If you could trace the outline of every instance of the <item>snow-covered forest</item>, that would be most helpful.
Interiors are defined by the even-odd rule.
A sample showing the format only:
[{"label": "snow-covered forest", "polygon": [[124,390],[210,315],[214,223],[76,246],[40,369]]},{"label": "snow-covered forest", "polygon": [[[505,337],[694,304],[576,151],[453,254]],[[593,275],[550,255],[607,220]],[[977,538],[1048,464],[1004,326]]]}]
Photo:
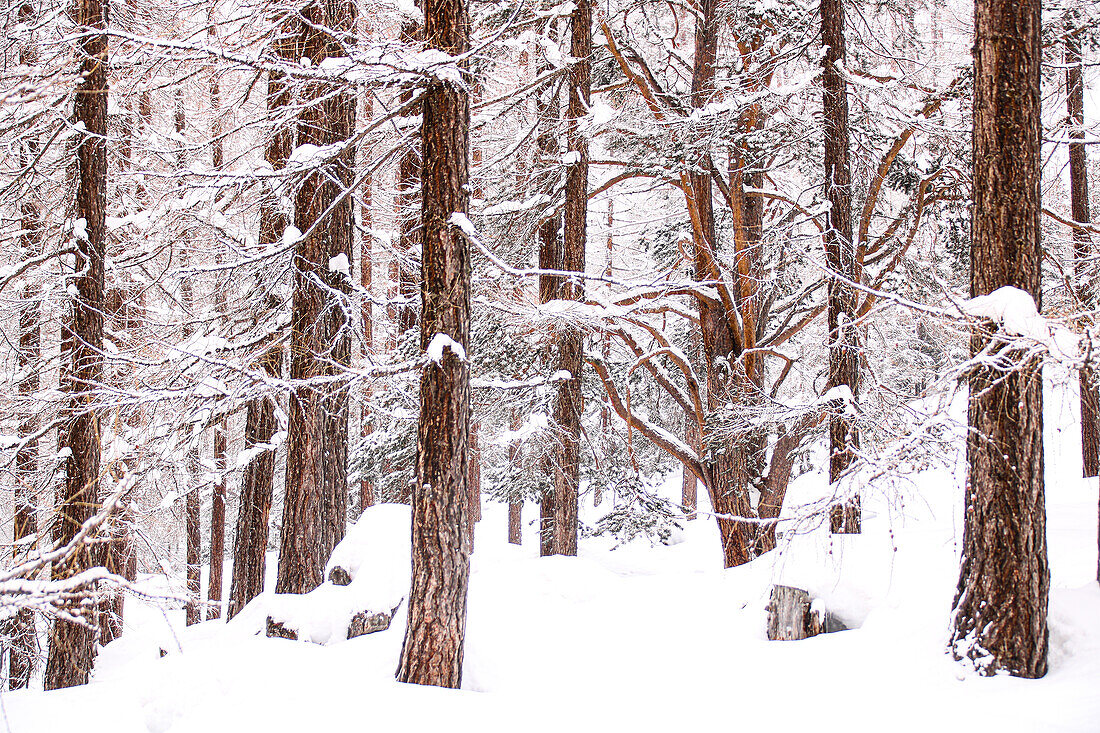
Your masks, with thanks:
[{"label": "snow-covered forest", "polygon": [[1098,197],[1100,161],[1100,4],[1095,0],[317,0],[6,1],[0,70],[0,583],[0,724],[8,731],[437,730],[654,730],[688,726],[750,729],[1096,731],[1100,726],[1100,370]]}]

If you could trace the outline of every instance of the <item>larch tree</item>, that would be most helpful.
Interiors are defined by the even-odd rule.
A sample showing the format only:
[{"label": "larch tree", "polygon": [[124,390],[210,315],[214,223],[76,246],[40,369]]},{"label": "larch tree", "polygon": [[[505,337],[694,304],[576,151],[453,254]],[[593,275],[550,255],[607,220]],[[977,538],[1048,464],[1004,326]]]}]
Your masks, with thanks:
[{"label": "larch tree", "polygon": [[[436,75],[428,80],[423,103],[421,347],[430,355],[420,377],[420,412],[417,437],[416,481],[412,493],[412,568],[407,627],[396,677],[401,682],[457,688],[461,683],[470,556],[467,508],[468,433],[470,418],[468,349],[470,342],[470,258],[466,215],[469,199],[469,98],[466,86]],[[470,41],[467,0],[429,0],[424,3],[426,48],[444,52],[463,68]]]},{"label": "larch tree", "polygon": [[[74,121],[77,128],[75,222],[73,234],[75,246],[71,309],[62,326],[63,360],[68,360],[61,387],[69,392],[69,412],[60,440],[62,451],[66,451],[64,481],[57,510],[55,542],[61,546],[71,541],[98,509],[101,453],[99,419],[92,391],[101,383],[103,368],[103,305],[105,281],[108,59],[106,3],[102,0],[78,0],[72,12],[80,33],[77,44],[80,82],[75,92]],[[44,683],[47,690],[87,683],[95,657],[97,624],[94,618],[82,625],[62,618],[55,621],[51,635]],[[55,580],[71,577],[96,565],[92,546],[86,544],[65,563],[52,567]]]},{"label": "larch tree", "polygon": [[[951,648],[956,659],[967,659],[986,675],[1003,672],[1032,679],[1046,674],[1048,646],[1047,612],[1050,577],[1047,559],[1043,439],[1043,389],[1040,359],[1026,356],[991,322],[983,322],[972,333],[967,442],[968,475],[961,571],[955,600]],[[1040,180],[1041,164],[1041,0],[977,0],[975,7],[973,130],[973,205],[970,256],[970,296],[987,295],[1007,285],[1028,293],[1041,308]]]},{"label": "larch tree", "polygon": [[[577,0],[570,19],[570,51],[573,61],[568,73],[565,130],[567,147],[565,200],[562,231],[562,271],[578,274],[565,277],[560,286],[560,299],[584,301],[583,278],[587,237],[588,182],[589,150],[586,136],[581,127],[581,119],[588,114],[591,97],[592,8],[590,0]],[[571,376],[560,381],[553,416],[559,431],[559,442],[554,459],[554,499],[553,554],[573,556],[577,555],[581,421],[583,406],[582,388],[584,360],[584,334],[577,328],[567,327],[559,334],[557,368]]]},{"label": "larch tree", "polygon": [[[295,195],[295,226],[300,234],[294,245],[294,289],[291,322],[291,378],[297,383],[290,396],[286,486],[276,593],[305,593],[323,583],[324,565],[346,530],[348,397],[345,370],[349,364],[351,327],[342,301],[348,295],[354,226],[353,202],[348,192],[354,181],[355,149],[351,142],[355,124],[355,100],[351,90],[334,90],[329,84],[314,80],[302,85],[303,108],[297,120],[297,150],[311,144],[318,151],[329,150],[324,161],[313,160]],[[330,57],[347,57],[356,15],[354,3],[347,0],[327,0],[307,5],[302,11],[302,56],[315,65]]]},{"label": "larch tree", "polygon": [[[849,136],[844,0],[821,0],[820,7],[823,48],[823,93],[825,132],[825,192],[829,207],[824,238],[828,271],[828,318],[829,388],[848,388],[853,403],[859,392],[859,335],[856,319],[858,305],[854,288],[847,283],[859,281],[852,221],[852,191]],[[829,419],[830,456],[829,467],[830,483],[836,484],[855,461],[858,448],[858,432],[848,415],[850,407],[846,394],[839,408]],[[860,500],[857,494],[843,499],[830,508],[830,528],[833,533],[859,533],[861,528]]]}]

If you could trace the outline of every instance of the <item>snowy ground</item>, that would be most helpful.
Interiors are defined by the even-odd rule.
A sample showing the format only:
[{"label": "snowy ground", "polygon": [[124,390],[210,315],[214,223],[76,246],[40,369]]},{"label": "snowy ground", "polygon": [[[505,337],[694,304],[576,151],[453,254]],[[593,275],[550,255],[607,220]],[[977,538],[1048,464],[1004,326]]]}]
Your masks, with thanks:
[{"label": "snowy ground", "polygon": [[[462,692],[400,685],[393,681],[404,625],[403,607],[390,630],[329,646],[253,636],[261,613],[250,607],[231,624],[213,622],[183,629],[182,614],[128,600],[128,633],[101,652],[93,684],[66,691],[5,693],[0,699],[6,729],[18,733],[78,730],[85,732],[391,730],[662,730],[694,725],[723,730],[907,731],[911,730],[1100,731],[1100,588],[1096,585],[1097,482],[1081,480],[1072,395],[1063,400],[1047,395],[1048,538],[1053,579],[1050,606],[1050,673],[1040,681],[975,677],[944,654],[961,537],[961,480],[957,470],[923,473],[912,486],[864,489],[864,535],[837,539],[816,531],[743,568],[722,570],[714,521],[691,521],[673,545],[652,547],[643,541],[612,551],[604,539],[585,540],[578,558],[538,558],[531,525],[520,548],[507,545],[505,508],[489,505],[477,529]],[[859,628],[799,642],[767,642],[763,628],[768,590],[776,580],[799,584],[826,598],[831,609]],[[825,489],[821,474],[808,474],[791,487],[791,504],[819,499]],[[529,505],[524,521],[534,520],[537,509]],[[667,492],[678,493],[678,481],[670,480]]]}]

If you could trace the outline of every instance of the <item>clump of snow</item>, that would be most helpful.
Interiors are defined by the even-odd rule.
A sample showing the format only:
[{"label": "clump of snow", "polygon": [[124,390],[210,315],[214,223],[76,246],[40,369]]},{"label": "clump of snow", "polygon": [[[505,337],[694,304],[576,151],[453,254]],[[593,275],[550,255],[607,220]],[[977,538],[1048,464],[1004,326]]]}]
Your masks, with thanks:
[{"label": "clump of snow", "polygon": [[426,354],[431,361],[437,364],[441,364],[444,357],[444,353],[447,349],[451,350],[460,361],[466,361],[466,353],[464,347],[446,334],[440,333],[436,333],[430,341],[426,350]]},{"label": "clump of snow", "polygon": [[469,219],[466,214],[459,212],[453,212],[448,220],[449,224],[458,228],[469,238],[473,239],[477,238],[477,229]]},{"label": "clump of snow", "polygon": [[292,247],[303,238],[303,233],[296,227],[292,225],[288,225],[284,230],[282,237],[282,243],[284,247]]},{"label": "clump of snow", "polygon": [[329,259],[328,266],[329,271],[338,273],[350,278],[351,275],[349,259],[346,253],[341,252]]},{"label": "clump of snow", "polygon": [[82,217],[74,220],[73,223],[73,234],[76,239],[85,242],[89,241],[89,237],[87,229],[87,219]]}]

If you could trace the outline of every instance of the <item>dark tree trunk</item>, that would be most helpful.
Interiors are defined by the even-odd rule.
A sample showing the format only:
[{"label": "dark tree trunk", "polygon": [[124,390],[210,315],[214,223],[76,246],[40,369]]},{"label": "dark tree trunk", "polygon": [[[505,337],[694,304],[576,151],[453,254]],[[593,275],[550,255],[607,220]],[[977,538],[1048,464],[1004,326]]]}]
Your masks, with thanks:
[{"label": "dark tree trunk", "polygon": [[[697,507],[698,481],[695,473],[685,464],[682,469],[682,506],[688,511],[687,520],[694,520],[697,516],[696,511]],[[697,452],[701,450],[698,424],[694,415],[688,415],[686,419],[685,434],[685,442]]]},{"label": "dark tree trunk", "polygon": [[[522,514],[523,502],[522,498],[517,501],[510,501],[508,507],[508,543],[518,545],[522,544]],[[509,465],[515,466],[518,459],[518,446],[513,442],[508,449],[508,455]],[[519,412],[513,408],[511,418],[511,431],[517,431],[521,425]]]},{"label": "dark tree trunk", "polygon": [[[559,161],[560,151],[558,132],[560,105],[557,87],[545,87],[536,98],[538,121],[538,135],[536,143],[536,157],[544,178],[539,184],[545,194],[553,196],[556,185],[556,179],[553,173]],[[556,206],[538,228],[539,245],[538,256],[538,265],[541,270],[554,270],[559,271],[563,269],[563,248],[561,234],[562,220]],[[553,554],[555,503],[552,481],[540,498],[539,540],[541,557]],[[546,303],[561,297],[563,278],[550,274],[541,274],[539,278],[539,303]],[[553,475],[553,456],[547,455],[543,461],[544,475]],[[547,73],[552,67],[543,55],[538,66],[539,74]],[[551,24],[548,30],[548,36],[556,41],[555,27]]]},{"label": "dark tree trunk", "polygon": [[[227,616],[230,620],[250,601],[262,592],[264,580],[275,463],[275,450],[271,447],[250,460],[244,471],[233,555],[233,566]],[[248,404],[244,439],[246,450],[262,445],[268,445],[279,425],[275,415],[276,402],[272,395],[252,399]],[[262,360],[262,366],[269,375],[276,377],[281,373],[281,354],[276,348],[266,352]]]},{"label": "dark tree trunk", "polygon": [[[373,278],[373,193],[372,176],[368,173],[362,184],[362,202],[361,210],[362,232],[360,243],[360,285],[363,292],[361,311],[361,322],[362,332],[361,351],[365,362],[373,353],[373,304],[371,297]],[[360,515],[375,502],[374,485],[364,476],[360,482],[358,511]],[[373,426],[368,412],[371,392],[369,388],[364,396],[361,408],[360,437],[365,441],[373,431]],[[369,97],[366,101],[366,119],[371,119],[373,115],[373,101]]]},{"label": "dark tree trunk", "polygon": [[[39,366],[42,345],[41,332],[41,311],[36,288],[28,282],[21,291],[19,317],[19,347],[16,357],[16,365],[22,376],[17,388],[24,405],[19,424],[19,437],[26,442],[17,453],[15,459],[15,476],[13,538],[16,542],[37,535],[37,484],[39,459],[38,416],[32,402],[40,387]],[[11,619],[9,631],[11,638],[8,681],[10,689],[26,688],[29,684],[39,652],[33,611],[24,609]],[[23,259],[37,256],[41,251],[42,213],[33,191],[27,191],[20,199],[20,248]],[[20,168],[28,168],[41,149],[34,136],[28,136],[20,149]],[[31,67],[38,62],[38,54],[29,42],[20,52],[20,62]],[[28,2],[19,7],[20,22],[27,24],[33,21],[33,8]],[[30,545],[16,546],[15,557],[35,548],[33,541]]]},{"label": "dark tree trunk", "polygon": [[[55,540],[62,544],[71,541],[83,524],[97,512],[101,453],[99,423],[93,392],[102,380],[103,306],[104,289],[107,107],[107,64],[106,7],[103,0],[79,0],[73,11],[77,25],[85,29],[79,45],[81,83],[75,94],[75,122],[87,131],[79,140],[76,153],[77,184],[75,216],[85,221],[86,237],[76,237],[75,275],[71,282],[76,290],[70,315],[63,324],[62,342],[66,347],[69,366],[61,387],[70,392],[69,419],[63,433],[64,446],[71,452],[65,460],[65,476],[57,512]],[[87,683],[96,652],[96,618],[90,618],[88,627],[61,620],[54,623],[45,675],[45,688],[49,690]],[[53,566],[53,578],[64,579],[96,565],[92,547],[85,545],[69,562]],[[94,605],[87,608],[94,616]]]},{"label": "dark tree trunk", "polygon": [[[421,373],[416,478],[412,499],[412,575],[407,626],[397,676],[398,681],[456,688],[461,684],[470,553],[466,485],[468,465],[467,443],[470,414],[469,375],[466,353],[456,353],[456,348],[444,348],[439,362],[428,362]],[[429,80],[423,103],[422,225],[423,229],[421,347],[426,350],[434,339],[444,339],[464,350],[470,347],[470,258],[465,234],[453,217],[467,212],[469,172],[469,104],[467,88],[435,79]],[[469,50],[469,22],[466,0],[433,0],[425,5],[425,35],[428,47],[459,58]]]},{"label": "dark tree trunk", "polygon": [[221,605],[223,586],[226,488],[227,464],[227,426],[224,419],[215,425],[213,439],[213,456],[217,478],[214,486],[211,519],[211,526],[208,597],[210,603],[207,613],[207,620],[221,617]]},{"label": "dark tree trunk", "polygon": [[[1074,220],[1081,225],[1091,223],[1088,193],[1087,166],[1087,148],[1083,141],[1084,107],[1084,87],[1079,32],[1067,21],[1065,49],[1068,124],[1071,141],[1069,148],[1071,212]],[[1100,474],[1100,400],[1094,369],[1086,365],[1080,372],[1081,441],[1084,477],[1095,477]],[[1092,255],[1089,232],[1076,227],[1072,233],[1074,244],[1074,274],[1077,285],[1077,295],[1083,307],[1090,310],[1094,308],[1093,288],[1089,284],[1089,259]]]},{"label": "dark tree trunk", "polygon": [[[234,543],[232,572],[227,617],[231,619],[250,601],[262,592],[265,574],[270,512],[272,502],[276,456],[273,447],[251,458],[243,473],[239,510]],[[266,395],[250,399],[247,409],[244,434],[246,450],[268,444],[279,426],[275,416],[276,401],[273,396]],[[261,244],[281,243],[288,222],[279,205],[274,191],[270,191],[260,203],[259,239]],[[275,172],[285,169],[293,144],[293,127],[281,124],[271,132],[265,152],[265,159]],[[292,85],[282,72],[270,72],[267,91],[267,107],[270,115],[275,116],[292,102]],[[285,59],[295,58],[297,50],[296,36],[285,28],[273,44],[276,54]],[[269,376],[278,377],[282,372],[282,354],[276,347],[265,351],[259,364]]]},{"label": "dark tree trunk", "polygon": [[[335,545],[344,537],[347,517],[347,440],[348,414],[347,383],[341,376],[350,359],[350,329],[342,302],[351,288],[346,275],[329,269],[331,260],[341,254],[351,264],[354,223],[351,196],[341,196],[354,183],[354,147],[348,146],[325,166],[326,170],[309,173],[295,195],[295,225],[301,232],[314,231],[297,242],[294,249],[294,289],[291,325],[292,329],[291,378],[299,382],[290,397],[285,498],[276,593],[306,593],[322,583],[324,566]],[[299,115],[297,143],[324,146],[352,139],[355,123],[355,101],[351,91],[336,92],[322,82],[312,82],[302,91],[308,104]],[[345,0],[330,0],[306,7],[301,54],[317,64],[326,58],[347,56],[347,37],[335,38],[323,29],[345,34],[355,28],[355,5]]]},{"label": "dark tree trunk", "polygon": [[[1047,668],[1047,609],[1050,579],[1046,550],[1041,362],[1033,358],[1006,373],[984,363],[970,372],[967,453],[969,465],[961,571],[954,607],[953,651],[957,658],[968,658],[985,673],[1005,672],[1031,678],[1044,676]],[[973,163],[973,232],[971,246],[971,296],[985,295],[1003,286],[1013,286],[1030,293],[1041,308],[1040,181],[1040,117],[1041,13],[1039,0],[978,0],[975,6]],[[976,356],[985,350],[1008,351],[992,323],[977,328],[971,338],[971,353]]]},{"label": "dark tree trunk", "polygon": [[[855,281],[857,276],[854,244],[852,234],[852,193],[849,157],[849,135],[847,85],[842,68],[846,58],[844,0],[821,0],[822,43],[826,48],[823,61],[823,96],[825,131],[825,194],[830,206],[824,238],[827,265],[831,275],[828,282],[828,313],[829,387],[848,386],[855,400],[859,391],[859,334],[854,322],[857,307],[855,290],[838,278]],[[842,406],[831,416],[829,424],[830,446],[829,481],[835,484],[855,461],[859,442],[855,426]],[[830,507],[830,528],[833,533],[851,534],[861,532],[860,498],[855,494]]]},{"label": "dark tree trunk", "polygon": [[467,498],[468,506],[467,512],[471,554],[474,548],[475,524],[481,520],[481,484],[480,451],[478,436],[479,424],[475,422],[470,424],[468,439],[469,443],[468,450]]},{"label": "dark tree trunk", "polygon": [[[577,0],[571,19],[571,55],[575,60],[568,73],[568,100],[566,110],[566,134],[568,157],[563,225],[562,271],[584,273],[587,233],[588,163],[589,159],[587,139],[579,126],[580,119],[586,115],[590,104],[592,36],[592,11],[590,0]],[[558,370],[569,373],[571,378],[560,381],[554,409],[554,421],[558,429],[558,442],[553,465],[554,494],[553,554],[573,556],[577,555],[581,418],[583,410],[582,382],[584,361],[582,331],[567,326],[558,337]],[[560,284],[560,299],[580,301],[584,300],[584,286],[581,277],[569,277]]]}]

